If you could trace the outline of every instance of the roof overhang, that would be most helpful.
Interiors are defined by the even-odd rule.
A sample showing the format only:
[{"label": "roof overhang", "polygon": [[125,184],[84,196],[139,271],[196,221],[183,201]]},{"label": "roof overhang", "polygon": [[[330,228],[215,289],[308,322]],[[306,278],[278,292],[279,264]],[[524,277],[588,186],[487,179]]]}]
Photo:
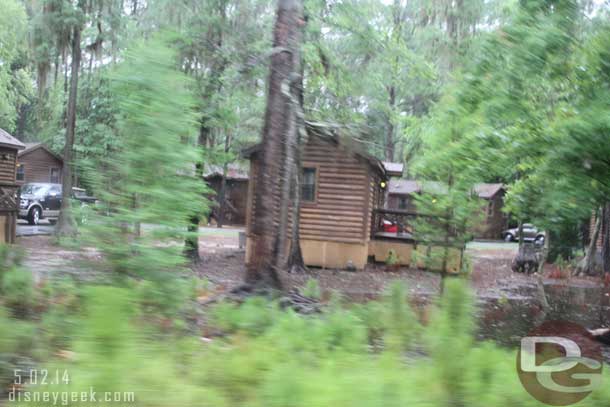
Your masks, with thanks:
[{"label": "roof overhang", "polygon": [[14,137],[4,130],[0,128],[0,147],[4,147],[19,150],[25,149],[26,146],[20,141]]},{"label": "roof overhang", "polygon": [[26,148],[20,151],[19,150],[18,157],[20,157],[30,153],[39,149],[42,149],[63,163],[63,158],[49,149],[47,146],[42,143],[37,143],[30,146],[24,147]]},{"label": "roof overhang", "polygon": [[[344,146],[348,150],[366,161],[372,167],[378,171],[386,178],[390,175],[386,169],[383,162],[372,155],[365,150],[361,142],[355,139],[345,136],[340,133],[341,127],[339,126],[321,123],[306,121],[306,129],[309,136],[314,136],[338,145]],[[262,143],[258,143],[249,147],[245,148],[241,151],[241,157],[247,159],[251,159],[251,157],[262,149]]]}]

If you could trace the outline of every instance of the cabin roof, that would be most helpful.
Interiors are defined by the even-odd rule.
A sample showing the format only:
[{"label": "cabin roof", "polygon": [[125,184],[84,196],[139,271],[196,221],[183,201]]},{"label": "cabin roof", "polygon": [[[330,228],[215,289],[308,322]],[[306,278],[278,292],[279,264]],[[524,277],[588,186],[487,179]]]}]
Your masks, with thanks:
[{"label": "cabin roof", "polygon": [[24,149],[25,145],[20,141],[14,137],[4,130],[0,128],[0,146],[5,147],[13,148],[19,150]]},{"label": "cabin roof", "polygon": [[[415,193],[446,194],[447,192],[447,186],[443,183],[435,181],[403,180],[405,179],[391,179],[388,188],[390,194],[401,195],[409,195]],[[490,199],[500,191],[505,189],[503,184],[499,183],[479,183],[474,185],[474,191],[481,199]]]},{"label": "cabin roof", "polygon": [[403,174],[404,165],[401,163],[383,161],[382,163],[388,175],[388,176],[401,177]]},{"label": "cabin roof", "polygon": [[36,142],[32,143],[25,143],[25,149],[24,149],[18,153],[18,157],[21,157],[34,151],[40,149],[42,149],[60,161],[63,162],[63,158],[48,148],[44,143],[40,142]]},{"label": "cabin roof", "polygon": [[[238,163],[230,163],[227,168],[227,174],[226,178],[232,180],[236,180],[247,181],[249,178],[249,174],[248,169],[244,167]],[[203,178],[207,179],[211,178],[215,176],[223,176],[223,166],[217,165],[210,165],[205,167]]]},{"label": "cabin roof", "polygon": [[480,184],[475,184],[474,189],[477,194],[480,198],[489,199],[496,195],[500,191],[505,189],[503,183],[478,183]]},{"label": "cabin roof", "polygon": [[[344,134],[341,126],[330,124],[306,121],[306,129],[309,136],[315,136],[334,144],[342,146],[351,151],[356,155],[362,158],[372,167],[380,172],[383,176],[387,177],[391,175],[385,167],[383,162],[367,152],[361,142]],[[245,158],[250,159],[253,154],[259,151],[263,147],[261,142],[247,148],[243,149],[241,155]]]}]

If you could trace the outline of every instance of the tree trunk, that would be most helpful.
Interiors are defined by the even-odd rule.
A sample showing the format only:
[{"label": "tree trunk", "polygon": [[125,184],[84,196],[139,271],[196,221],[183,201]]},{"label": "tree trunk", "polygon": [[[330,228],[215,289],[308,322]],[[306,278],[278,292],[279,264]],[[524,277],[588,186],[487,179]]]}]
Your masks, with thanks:
[{"label": "tree trunk", "polygon": [[256,182],[256,204],[252,219],[251,237],[252,241],[252,255],[246,271],[246,282],[253,284],[261,284],[281,289],[281,284],[275,267],[279,253],[275,248],[276,239],[278,235],[278,228],[275,222],[279,213],[276,204],[281,192],[278,180],[281,180],[281,164],[283,164],[283,153],[290,122],[291,101],[282,91],[282,86],[290,82],[291,75],[295,72],[295,59],[291,50],[299,49],[300,27],[303,23],[302,16],[302,6],[300,0],[279,0],[276,17],[273,47],[279,52],[274,52],[271,59],[266,112],[262,140],[262,147],[258,159],[259,165]]},{"label": "tree trunk", "polygon": [[[189,234],[185,240],[185,244],[184,255],[193,262],[196,263],[201,260],[199,253],[199,238],[198,234],[199,230],[199,226],[201,219],[201,214],[197,213],[192,215],[190,218],[189,224],[187,228]],[[207,147],[207,140],[209,129],[202,123],[200,126],[198,141],[198,146],[203,149]],[[203,177],[203,155],[201,161],[196,164],[196,177],[204,183]],[[204,151],[200,151],[202,155]]]},{"label": "tree trunk", "polygon": [[606,203],[603,208],[601,216],[601,220],[602,224],[601,226],[602,240],[601,257],[602,263],[602,273],[610,273],[610,203]]},{"label": "tree trunk", "polygon": [[386,146],[385,157],[386,161],[393,162],[395,154],[395,142],[394,138],[395,128],[392,115],[394,111],[396,103],[395,88],[394,86],[390,86],[388,90],[389,94],[390,115],[387,122]]},{"label": "tree trunk", "polygon": [[77,99],[78,84],[81,56],[81,27],[77,25],[73,28],[71,69],[70,86],[66,119],[66,130],[65,143],[63,157],[64,165],[62,173],[62,200],[56,233],[60,236],[65,236],[74,235],[76,231],[74,219],[71,206],[72,177],[73,169],[73,149],[75,134]]},{"label": "tree trunk", "polygon": [[300,244],[300,222],[301,186],[302,176],[300,160],[297,154],[293,168],[292,176],[294,181],[294,197],[292,209],[291,246],[286,265],[286,269],[291,273],[298,273],[307,270],[304,261]]},{"label": "tree trunk", "polygon": [[299,273],[307,270],[304,261],[300,244],[300,219],[301,197],[302,172],[301,167],[301,145],[305,144],[307,140],[307,136],[305,126],[305,119],[303,111],[303,78],[304,66],[301,59],[301,74],[298,80],[295,90],[298,94],[298,98],[292,98],[292,102],[296,113],[295,117],[296,131],[294,143],[292,147],[294,154],[292,172],[292,176],[294,192],[294,198],[292,204],[291,244],[286,266],[287,271],[291,273]]},{"label": "tree trunk", "polygon": [[596,274],[596,266],[597,244],[602,226],[602,215],[603,209],[600,209],[596,214],[596,219],[595,224],[592,235],[589,242],[585,256],[579,263],[576,268],[575,276],[577,276],[583,273],[587,275],[592,275]]},{"label": "tree trunk", "polygon": [[[218,197],[218,202],[219,206],[218,211],[217,227],[222,228],[225,218],[225,214],[227,210],[226,199],[226,190],[227,180],[226,180],[228,169],[228,162],[225,161],[223,164],[223,169],[221,181],[220,189]],[[231,132],[227,129],[225,137],[225,143],[224,150],[226,156],[230,150],[231,140]]]},{"label": "tree trunk", "polygon": [[[282,171],[282,185],[280,202],[279,229],[275,247],[277,254],[275,266],[279,268],[285,265],[288,219],[291,189],[294,188],[295,198],[297,195],[296,187],[294,186],[295,176],[300,167],[295,167],[295,158],[298,153],[297,146],[299,127],[299,120],[297,111],[300,107],[299,97],[302,80],[301,61],[298,45],[291,47],[291,52],[293,57],[294,69],[292,76],[285,84],[283,91],[289,100],[288,127],[284,149],[284,163]],[[299,215],[298,211],[296,220],[294,209],[297,205],[295,200],[292,213],[293,217],[292,228]],[[300,43],[301,30],[295,40],[296,44]],[[300,206],[300,197],[298,203]]]},{"label": "tree trunk", "polygon": [[[212,94],[220,92],[222,85],[221,77],[227,65],[226,59],[222,56],[223,44],[223,35],[224,19],[226,15],[226,2],[218,4],[222,8],[220,12],[223,19],[217,30],[211,33],[212,36],[216,36],[215,41],[213,41],[216,58],[214,59],[210,75],[210,80],[205,89],[204,98],[210,98]],[[198,235],[201,218],[201,214],[194,214],[190,219],[188,230],[190,234],[185,241],[185,255],[195,263],[201,260],[199,253],[199,239]],[[211,128],[208,126],[206,113],[201,118],[200,130],[198,140],[198,147],[205,149],[209,146],[214,147],[211,143]],[[197,177],[203,182],[204,168],[204,156],[202,156],[201,161],[196,164]]]}]

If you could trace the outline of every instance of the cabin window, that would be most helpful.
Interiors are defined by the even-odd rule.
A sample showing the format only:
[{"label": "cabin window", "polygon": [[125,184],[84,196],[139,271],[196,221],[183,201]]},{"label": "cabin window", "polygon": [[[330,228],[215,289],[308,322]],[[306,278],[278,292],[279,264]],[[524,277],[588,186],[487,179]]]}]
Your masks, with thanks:
[{"label": "cabin window", "polygon": [[400,197],[399,200],[398,205],[398,209],[402,210],[406,210],[408,202],[406,197]]},{"label": "cabin window", "polygon": [[20,164],[17,166],[16,173],[16,180],[19,181],[25,181],[25,169],[24,164]]},{"label": "cabin window", "polygon": [[302,201],[307,202],[311,202],[315,201],[316,191],[316,168],[303,168],[302,186],[301,193],[301,197]]},{"label": "cabin window", "polygon": [[493,215],[494,211],[494,202],[493,200],[489,202],[487,210],[487,216],[490,217]]},{"label": "cabin window", "polygon": [[50,171],[50,183],[59,183],[60,181],[60,169],[58,168],[51,168]]}]

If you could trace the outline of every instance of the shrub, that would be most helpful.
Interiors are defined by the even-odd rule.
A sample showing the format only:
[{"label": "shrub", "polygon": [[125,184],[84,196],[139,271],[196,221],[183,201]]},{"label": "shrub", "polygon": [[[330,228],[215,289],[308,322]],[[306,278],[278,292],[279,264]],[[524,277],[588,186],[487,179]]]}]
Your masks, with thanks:
[{"label": "shrub", "polygon": [[17,315],[28,315],[34,302],[34,291],[33,280],[31,272],[20,267],[13,267],[5,272],[2,279],[2,292],[4,299],[4,303]]},{"label": "shrub", "polygon": [[308,279],[305,286],[303,290],[303,295],[310,298],[317,299],[321,299],[321,292],[318,280],[311,278],[309,279]]}]

